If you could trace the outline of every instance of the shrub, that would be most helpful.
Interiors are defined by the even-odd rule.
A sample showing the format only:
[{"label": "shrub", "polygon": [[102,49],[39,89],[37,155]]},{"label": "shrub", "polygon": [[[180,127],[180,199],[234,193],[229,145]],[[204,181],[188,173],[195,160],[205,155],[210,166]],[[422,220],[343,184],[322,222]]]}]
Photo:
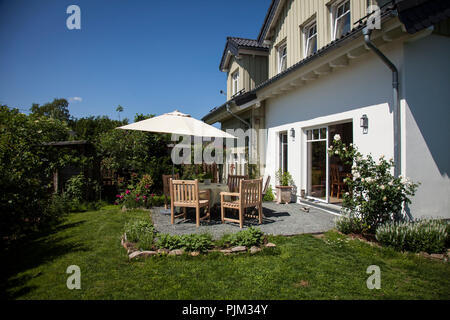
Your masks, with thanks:
[{"label": "shrub", "polygon": [[358,217],[350,214],[351,215],[343,215],[340,217],[336,218],[335,223],[337,229],[341,232],[345,234],[355,233],[356,234],[362,234],[367,232],[367,225],[364,224],[361,218]]},{"label": "shrub", "polygon": [[140,220],[134,220],[129,222],[125,224],[125,231],[128,241],[134,242],[138,242],[143,241],[148,242],[151,238],[151,242],[153,242],[153,238],[155,233],[154,227],[150,221],[146,220],[138,219]]},{"label": "shrub", "polygon": [[218,242],[219,246],[227,247],[232,246],[244,246],[249,247],[254,246],[258,246],[264,243],[264,236],[263,232],[259,229],[252,227],[248,228],[248,229],[237,232],[238,233],[224,235]]},{"label": "shrub", "polygon": [[[361,221],[361,228],[366,232],[374,234],[378,226],[389,221],[402,219],[401,210],[403,205],[411,203],[410,197],[414,196],[418,184],[412,182],[407,178],[400,177],[396,178],[391,173],[394,163],[392,159],[386,160],[382,155],[377,163],[370,154],[365,157],[359,152],[355,146],[351,144],[347,146],[341,140],[339,135],[335,135],[333,145],[328,149],[329,154],[338,156],[346,165],[352,165],[352,178],[347,178],[344,180],[350,191],[343,194],[343,211],[351,217],[358,217]],[[342,224],[349,220],[343,220]],[[358,222],[353,219],[352,223]]]},{"label": "shrub", "polygon": [[269,185],[266,191],[266,193],[263,198],[263,201],[273,201],[275,198],[272,187],[270,186],[272,185]]},{"label": "shrub", "polygon": [[445,221],[439,220],[424,219],[410,222],[390,222],[379,226],[376,232],[376,239],[383,245],[392,247],[397,250],[417,252],[424,251],[430,253],[440,253],[444,251],[448,237],[449,224]]},{"label": "shrub", "polygon": [[212,240],[212,236],[209,234],[188,234],[190,235],[185,235],[181,237],[182,247],[183,248],[187,251],[197,251],[204,252],[211,248],[213,244]]},{"label": "shrub", "polygon": [[162,234],[158,234],[158,238],[156,242],[156,247],[161,248],[172,250],[177,249],[183,249],[187,251],[196,251],[205,252],[213,245],[212,236],[208,234],[191,234],[179,236],[179,235]]},{"label": "shrub", "polygon": [[276,179],[280,184],[282,186],[287,186],[294,185],[294,182],[292,177],[290,173],[286,171],[286,172],[283,173],[280,168],[276,173]]},{"label": "shrub", "polygon": [[158,237],[156,243],[156,247],[161,249],[165,248],[171,250],[178,249],[182,248],[182,241],[181,236],[177,235],[163,234],[158,234]]},{"label": "shrub", "polygon": [[66,183],[65,188],[65,192],[68,197],[75,201],[82,202],[84,198],[85,194],[84,195],[85,192],[86,180],[82,172],[79,174],[71,177]]}]

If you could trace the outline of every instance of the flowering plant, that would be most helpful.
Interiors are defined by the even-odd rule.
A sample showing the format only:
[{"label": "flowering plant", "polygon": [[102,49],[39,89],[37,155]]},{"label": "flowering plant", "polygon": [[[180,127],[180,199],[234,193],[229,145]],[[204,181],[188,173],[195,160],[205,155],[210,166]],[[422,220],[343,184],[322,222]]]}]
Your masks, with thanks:
[{"label": "flowering plant", "polygon": [[343,210],[348,216],[341,219],[351,219],[353,224],[357,224],[357,230],[363,233],[375,233],[377,226],[388,221],[403,219],[401,212],[404,204],[411,203],[410,197],[414,196],[419,183],[415,183],[402,176],[394,177],[391,172],[394,165],[393,159],[386,160],[383,154],[377,162],[371,155],[363,156],[353,144],[345,145],[341,140],[339,135],[335,135],[333,143],[328,150],[329,154],[338,156],[345,164],[352,165],[352,177],[347,177],[344,181],[348,187],[349,191],[343,194]]}]

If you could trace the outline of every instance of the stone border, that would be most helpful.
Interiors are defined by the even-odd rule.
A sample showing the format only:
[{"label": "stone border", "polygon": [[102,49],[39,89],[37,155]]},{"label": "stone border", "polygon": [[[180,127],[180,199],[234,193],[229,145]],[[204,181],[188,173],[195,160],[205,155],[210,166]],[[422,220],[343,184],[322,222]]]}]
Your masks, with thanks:
[{"label": "stone border", "polygon": [[[135,243],[127,241],[126,233],[124,233],[121,238],[121,246],[126,249],[130,260],[140,257],[144,257],[145,258],[153,256],[179,256],[184,254],[186,250],[180,249],[176,249],[172,250],[166,249],[159,249],[155,251],[141,251],[137,248]],[[244,246],[237,246],[230,248],[222,248],[211,249],[207,251],[207,253],[216,252],[220,252],[226,255],[230,255],[249,252],[250,254],[254,254],[259,252],[266,248],[272,248],[277,246],[273,243],[267,243],[261,247],[255,246],[250,247],[252,248],[248,248]],[[189,252],[189,256],[198,256],[202,253],[198,251]]]}]

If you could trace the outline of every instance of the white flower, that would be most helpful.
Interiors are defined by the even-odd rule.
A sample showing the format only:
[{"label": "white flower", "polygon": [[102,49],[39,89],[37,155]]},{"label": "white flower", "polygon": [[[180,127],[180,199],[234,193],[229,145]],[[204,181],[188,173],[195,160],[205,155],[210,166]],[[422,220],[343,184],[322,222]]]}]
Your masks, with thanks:
[{"label": "white flower", "polygon": [[383,153],[380,157],[380,161],[382,159],[384,159],[385,155]]},{"label": "white flower", "polygon": [[338,150],[337,149],[334,153],[337,155],[338,154]]},{"label": "white flower", "polygon": [[387,201],[387,197],[385,195],[383,198],[384,203],[385,202]]},{"label": "white flower", "polygon": [[37,133],[40,133],[38,134],[42,133],[42,130],[38,130]]},{"label": "white flower", "polygon": [[348,145],[351,147],[354,145],[351,143]]},{"label": "white flower", "polygon": [[357,172],[354,173],[354,178],[358,179],[360,176],[361,175]]},{"label": "white flower", "polygon": [[365,178],[362,178],[361,181],[364,182],[365,180]]},{"label": "white flower", "polygon": [[394,185],[393,184],[393,181],[391,181],[387,184],[390,186]]},{"label": "white flower", "polygon": [[384,190],[385,188],[384,184],[383,186],[382,184],[380,187],[381,190]]},{"label": "white flower", "polygon": [[337,134],[334,136],[334,140],[337,141],[341,140],[341,138],[339,134]]}]

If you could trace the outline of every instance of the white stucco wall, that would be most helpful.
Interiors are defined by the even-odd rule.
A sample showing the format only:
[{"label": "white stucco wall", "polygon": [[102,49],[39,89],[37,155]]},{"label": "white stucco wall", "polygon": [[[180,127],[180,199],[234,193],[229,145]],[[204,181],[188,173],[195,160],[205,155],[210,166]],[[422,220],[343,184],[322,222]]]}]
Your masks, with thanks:
[{"label": "white stucco wall", "polygon": [[[351,60],[350,65],[342,69],[335,70],[330,74],[313,81],[298,89],[281,96],[268,100],[266,104],[266,123],[268,130],[268,136],[266,174],[274,175],[278,167],[278,149],[277,132],[285,130],[296,129],[296,139],[289,138],[288,154],[289,160],[288,169],[292,175],[299,190],[306,189],[307,180],[306,165],[306,140],[304,136],[304,129],[322,125],[328,125],[340,121],[353,120],[353,141],[365,155],[370,153],[376,157],[384,155],[388,158],[393,157],[393,140],[392,113],[390,109],[392,98],[392,74],[373,53],[369,53],[356,60]],[[388,56],[398,65],[402,65],[402,47],[400,43],[383,49]],[[359,120],[364,113],[369,117],[369,131],[364,135]]]},{"label": "white stucco wall", "polygon": [[415,181],[422,182],[409,209],[414,217],[441,217],[450,218],[450,181],[449,177],[450,165],[450,61],[450,38],[436,35],[431,35],[413,42],[405,43],[404,50],[405,71],[403,75],[403,91],[405,99],[403,103],[405,124],[404,162],[406,175]]},{"label": "white stucco wall", "polygon": [[[298,189],[307,189],[306,154],[306,138],[303,133],[308,128],[353,119],[353,141],[365,155],[371,153],[376,158],[384,154],[388,158],[393,157],[393,121],[391,108],[392,104],[392,73],[371,51],[357,60],[351,60],[349,67],[337,70],[306,85],[283,95],[267,100],[266,105],[266,126],[268,130],[265,177],[270,174],[273,178],[278,167],[278,132],[295,129],[297,137],[288,139],[288,169],[293,177]],[[401,82],[401,92],[403,144],[402,172],[413,179],[422,183],[410,209],[413,217],[429,216],[450,218],[449,206],[450,192],[450,184],[448,174],[450,168],[449,145],[449,114],[450,88],[449,84],[450,64],[448,57],[450,51],[449,38],[438,36],[430,36],[410,43],[397,42],[380,47],[383,53],[391,59],[399,69]],[[359,120],[364,113],[369,117],[369,132],[364,135]]]}]

